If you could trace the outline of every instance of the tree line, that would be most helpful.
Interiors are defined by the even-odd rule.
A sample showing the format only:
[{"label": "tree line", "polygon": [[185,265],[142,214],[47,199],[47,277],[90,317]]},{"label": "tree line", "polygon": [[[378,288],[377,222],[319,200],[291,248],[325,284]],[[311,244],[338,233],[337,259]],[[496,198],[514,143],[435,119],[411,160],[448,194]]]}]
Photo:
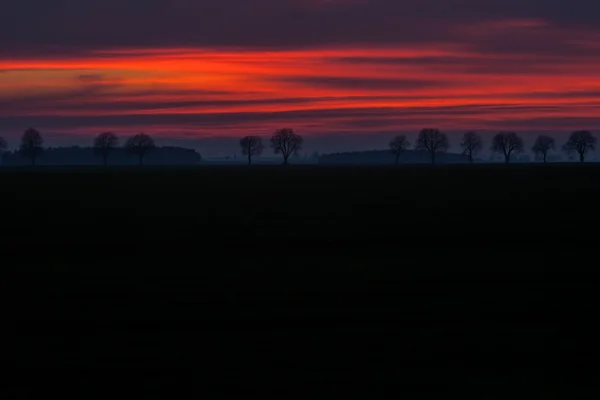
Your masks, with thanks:
[{"label": "tree line", "polygon": [[[424,129],[419,133],[414,149],[418,151],[425,151],[430,154],[431,162],[435,163],[437,154],[446,152],[449,147],[448,136],[437,129]],[[505,163],[510,163],[512,155],[524,152],[525,148],[522,138],[514,132],[501,132],[492,137],[491,152],[503,155]],[[580,162],[584,162],[586,154],[595,150],[597,139],[590,131],[580,130],[572,133],[561,149],[568,154],[578,153]],[[477,154],[484,148],[483,138],[475,132],[469,131],[464,134],[460,143],[464,155],[468,156],[469,162],[473,163]],[[548,154],[556,149],[556,143],[554,138],[544,135],[540,135],[536,139],[531,149],[534,154],[546,163]],[[398,135],[390,142],[389,146],[396,156],[397,165],[403,152],[410,149],[410,143],[405,135]]]},{"label": "tree line", "polygon": [[[428,128],[423,130],[419,133],[414,149],[418,151],[424,151],[430,154],[432,164],[435,164],[437,154],[446,152],[450,148],[448,136],[437,129]],[[505,163],[509,163],[513,154],[522,153],[525,149],[523,139],[514,132],[500,132],[492,138],[491,151],[500,154],[504,157]],[[278,153],[282,153],[286,165],[290,156],[298,152],[303,142],[302,137],[294,133],[293,129],[280,129],[271,137],[271,147]],[[580,162],[584,162],[587,153],[595,150],[597,139],[590,131],[580,130],[572,133],[562,148],[564,152],[569,154],[578,153]],[[464,134],[460,144],[464,155],[468,156],[469,162],[473,163],[477,154],[484,148],[482,136],[470,130]],[[252,156],[260,154],[263,150],[262,139],[257,136],[246,136],[240,140],[241,152],[248,157],[248,163],[252,164]],[[535,155],[541,157],[546,164],[548,154],[556,149],[555,139],[545,135],[539,135],[532,148]],[[411,144],[405,135],[398,135],[389,144],[390,148],[395,155],[395,161],[398,165],[403,152],[410,149]]]},{"label": "tree line", "polygon": [[[42,135],[37,129],[29,128],[22,134],[18,152],[29,159],[32,165],[36,165],[37,160],[44,152],[44,140]],[[156,148],[153,138],[146,134],[140,133],[127,139],[123,145],[123,147],[127,153],[137,157],[141,166],[144,159],[148,152]],[[118,136],[111,132],[104,132],[95,137],[93,141],[93,148],[94,152],[97,156],[101,157],[105,166],[108,164],[108,159],[112,152],[119,147],[119,140]],[[8,147],[5,139],[0,136],[0,156]]]},{"label": "tree line", "polygon": [[[283,164],[287,165],[290,157],[296,154],[301,150],[303,143],[303,137],[294,132],[292,128],[283,128],[276,131],[270,139],[270,145],[276,154],[281,154],[283,158]],[[437,129],[428,128],[420,131],[413,150],[428,152],[431,158],[431,163],[435,164],[437,155],[445,152],[450,148],[448,136]],[[512,155],[521,153],[525,150],[522,138],[514,132],[501,132],[492,137],[491,151],[503,155],[506,164],[510,163]],[[568,154],[578,154],[580,162],[584,162],[586,154],[595,150],[597,139],[590,131],[580,130],[572,133],[561,149]],[[41,132],[29,127],[22,135],[19,151],[23,156],[28,157],[33,165],[44,150],[44,142]],[[146,134],[140,133],[127,139],[123,146],[127,153],[137,157],[141,166],[147,153],[156,147],[153,138]],[[103,164],[107,165],[111,153],[119,147],[119,138],[113,132],[104,132],[95,137],[93,141],[94,153],[102,158]],[[477,154],[484,148],[483,139],[477,132],[469,131],[464,134],[460,143],[464,155],[468,156],[469,162],[473,163]],[[248,164],[252,164],[252,157],[261,154],[264,149],[261,136],[245,136],[240,141],[241,153],[247,157]],[[539,135],[536,139],[531,150],[546,163],[548,154],[556,149],[555,139],[545,135]],[[398,165],[403,153],[411,148],[411,144],[405,135],[398,135],[390,141],[389,146],[391,150],[395,155],[395,161]],[[7,148],[7,141],[0,136],[0,156]]]},{"label": "tree line", "polygon": [[[300,151],[303,143],[302,137],[289,128],[278,129],[271,139],[271,146],[276,154],[282,154],[284,164],[288,164],[289,158]],[[44,139],[38,130],[30,128],[23,133],[18,151],[22,155],[27,157],[34,166],[37,160],[44,152]],[[123,146],[127,153],[138,157],[141,166],[148,151],[155,149],[155,143],[152,137],[144,133],[140,133],[127,139]],[[112,152],[119,147],[119,139],[117,135],[111,132],[104,132],[95,137],[93,141],[93,149],[95,154],[102,158],[105,167]],[[247,162],[251,165],[253,156],[261,154],[264,148],[261,137],[256,136],[246,136],[240,140],[241,153],[249,158]],[[8,147],[6,140],[0,136],[0,157]]]}]

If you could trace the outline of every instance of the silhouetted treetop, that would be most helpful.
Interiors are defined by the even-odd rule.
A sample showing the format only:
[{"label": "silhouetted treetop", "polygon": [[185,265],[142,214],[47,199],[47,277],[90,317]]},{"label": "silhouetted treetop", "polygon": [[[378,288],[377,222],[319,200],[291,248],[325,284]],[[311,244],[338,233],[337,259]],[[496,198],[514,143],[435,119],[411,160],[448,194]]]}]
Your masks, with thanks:
[{"label": "silhouetted treetop", "polygon": [[138,156],[140,165],[143,164],[143,160],[148,151],[152,150],[156,147],[153,139],[147,134],[142,133],[129,138],[126,142],[125,147],[126,151],[130,154]]},{"label": "silhouetted treetop", "polygon": [[240,140],[240,143],[242,154],[248,156],[248,163],[251,164],[252,160],[252,156],[261,154],[263,149],[262,140],[259,136],[246,136]]},{"label": "silhouetted treetop", "polygon": [[494,152],[500,153],[504,156],[506,164],[510,162],[510,158],[513,153],[521,153],[524,149],[524,144],[522,139],[514,132],[500,132],[493,137],[492,142],[491,150]]},{"label": "silhouetted treetop", "polygon": [[289,128],[285,128],[277,130],[270,140],[271,146],[276,154],[281,153],[284,159],[284,164],[288,164],[288,160],[291,155],[298,153],[302,146],[303,142],[303,138],[295,133],[293,129]]},{"label": "silhouetted treetop", "polygon": [[580,158],[580,162],[584,162],[586,153],[590,151],[594,151],[596,146],[597,140],[590,131],[583,130],[579,130],[572,133],[569,138],[565,145],[563,146],[563,150],[568,153],[572,153],[574,152],[578,153]]},{"label": "silhouetted treetop", "polygon": [[106,132],[100,134],[95,138],[93,143],[94,153],[101,156],[105,165],[107,164],[107,160],[111,152],[118,147],[118,137],[114,133],[110,132]]},{"label": "silhouetted treetop", "polygon": [[475,155],[482,150],[483,146],[483,141],[480,135],[473,131],[469,131],[464,134],[461,142],[461,146],[463,150],[463,154],[467,155],[469,158],[469,162],[473,163]]},{"label": "silhouetted treetop", "polygon": [[551,136],[541,135],[537,137],[535,142],[532,148],[532,150],[536,156],[542,156],[543,162],[546,163],[547,161],[547,156],[550,151],[555,149],[555,140]]},{"label": "silhouetted treetop", "polygon": [[401,154],[411,146],[405,135],[398,135],[394,139],[390,141],[389,145],[391,150],[395,155],[395,163],[398,164]]},{"label": "silhouetted treetop", "polygon": [[431,157],[432,164],[435,163],[435,157],[437,153],[441,153],[447,151],[449,147],[449,142],[447,136],[441,132],[437,129],[428,128],[422,130],[419,134],[417,140],[415,150],[426,151],[430,153]]},{"label": "silhouetted treetop", "polygon": [[118,137],[114,133],[110,132],[105,132],[98,135],[94,140],[93,147],[98,150],[109,149],[113,149],[118,147]]},{"label": "silhouetted treetop", "polygon": [[29,158],[34,166],[35,165],[37,158],[42,154],[43,150],[43,145],[44,141],[40,132],[32,128],[28,128],[22,135],[20,148],[19,150],[22,155]]}]

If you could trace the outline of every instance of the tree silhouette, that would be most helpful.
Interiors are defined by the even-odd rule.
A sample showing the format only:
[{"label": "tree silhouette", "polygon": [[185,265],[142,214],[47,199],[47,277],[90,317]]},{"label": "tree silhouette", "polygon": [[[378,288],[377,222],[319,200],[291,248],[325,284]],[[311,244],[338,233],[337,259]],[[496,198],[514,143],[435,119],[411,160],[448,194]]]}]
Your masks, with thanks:
[{"label": "tree silhouette", "polygon": [[297,154],[301,147],[303,142],[303,138],[295,133],[293,129],[287,128],[277,130],[270,140],[271,142],[271,146],[274,150],[275,154],[282,153],[284,161],[283,164],[287,166],[289,157],[293,154]]},{"label": "tree silhouette", "polygon": [[555,149],[555,139],[549,136],[542,135],[538,136],[532,148],[532,150],[536,156],[542,156],[543,163],[547,163],[547,158],[548,152]]},{"label": "tree silhouette", "polygon": [[156,147],[153,139],[147,134],[142,133],[129,138],[125,144],[125,150],[130,154],[138,156],[140,165],[143,165],[143,160],[148,151],[152,150]]},{"label": "tree silhouette", "polygon": [[516,133],[512,132],[500,132],[493,137],[491,151],[503,154],[505,159],[505,163],[508,164],[513,153],[519,153],[524,150],[524,146],[523,141]]},{"label": "tree silhouette", "polygon": [[110,132],[106,132],[100,134],[95,138],[93,143],[94,153],[102,157],[104,166],[107,166],[108,158],[111,152],[118,147],[118,137],[114,133]]},{"label": "tree silhouette", "polygon": [[8,147],[7,141],[2,137],[0,135],[0,165],[1,165],[3,160],[3,156],[6,151]]},{"label": "tree silhouette", "polygon": [[405,135],[399,135],[394,138],[389,144],[390,148],[395,155],[395,164],[398,165],[401,154],[411,146]]},{"label": "tree silhouette", "polygon": [[240,144],[242,152],[242,155],[246,155],[248,158],[248,165],[251,165],[252,161],[252,156],[261,154],[264,147],[262,144],[262,139],[257,136],[246,136],[240,140]]},{"label": "tree silhouette", "polygon": [[22,155],[30,159],[32,164],[35,165],[37,159],[43,152],[43,139],[39,131],[32,128],[28,128],[23,134],[21,139],[21,143],[19,151]]},{"label": "tree silhouette", "polygon": [[416,145],[416,150],[425,151],[430,152],[432,164],[435,164],[436,154],[445,152],[449,148],[449,144],[447,136],[443,133],[436,129],[427,128],[422,130],[419,134]]},{"label": "tree silhouette", "polygon": [[579,161],[583,163],[585,159],[585,155],[589,150],[594,151],[596,144],[597,140],[590,131],[581,130],[580,131],[576,131],[571,134],[567,142],[563,147],[563,150],[568,153],[578,152],[580,159]]},{"label": "tree silhouette", "polygon": [[482,150],[483,146],[483,141],[480,135],[474,132],[470,131],[464,134],[462,139],[461,146],[463,149],[463,154],[467,155],[470,163],[474,163],[474,157],[478,152]]}]

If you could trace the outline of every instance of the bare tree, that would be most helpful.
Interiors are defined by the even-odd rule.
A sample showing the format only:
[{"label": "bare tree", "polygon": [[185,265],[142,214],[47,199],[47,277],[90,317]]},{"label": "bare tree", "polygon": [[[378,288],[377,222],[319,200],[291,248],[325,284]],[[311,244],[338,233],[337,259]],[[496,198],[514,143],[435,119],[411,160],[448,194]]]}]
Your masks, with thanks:
[{"label": "bare tree", "polygon": [[110,153],[118,147],[118,137],[114,133],[110,132],[105,132],[100,134],[95,138],[93,143],[94,153],[102,157],[104,166],[108,165],[107,164]]},{"label": "bare tree", "polygon": [[303,143],[303,138],[295,133],[293,129],[287,128],[277,130],[271,139],[271,146],[276,154],[282,153],[284,160],[284,165],[287,165],[289,157],[294,154],[297,154],[301,147]]},{"label": "bare tree", "polygon": [[547,156],[550,151],[555,149],[555,139],[549,136],[542,135],[538,136],[532,148],[532,150],[537,157],[541,156],[543,160],[543,164],[547,162]]},{"label": "bare tree", "polygon": [[506,164],[510,163],[510,158],[513,153],[521,153],[524,149],[524,145],[523,141],[516,133],[512,132],[500,132],[493,137],[491,150],[494,152],[500,153],[504,156]]},{"label": "bare tree", "polygon": [[463,150],[463,154],[467,155],[470,163],[474,163],[474,157],[477,153],[481,151],[483,147],[483,141],[480,135],[475,132],[469,131],[464,134],[462,139],[461,146]]},{"label": "bare tree", "polygon": [[130,154],[138,156],[140,165],[143,165],[143,160],[148,151],[152,150],[156,147],[153,139],[147,134],[142,133],[129,138],[126,142],[125,147],[126,151]]},{"label": "bare tree", "polygon": [[262,143],[262,139],[257,136],[246,136],[240,140],[240,144],[242,152],[242,155],[246,155],[248,158],[248,165],[251,165],[252,161],[252,156],[261,154],[264,147]]},{"label": "bare tree", "polygon": [[390,148],[395,155],[395,164],[398,165],[401,154],[411,146],[405,135],[399,135],[394,138],[389,144]]},{"label": "bare tree", "polygon": [[8,147],[7,141],[2,137],[0,135],[0,165],[2,165],[3,157],[3,156],[6,151]]},{"label": "bare tree", "polygon": [[449,142],[447,136],[443,133],[436,129],[427,128],[422,130],[419,134],[416,145],[416,150],[425,151],[429,152],[431,156],[431,160],[432,164],[435,164],[436,154],[445,152],[449,147]]},{"label": "bare tree", "polygon": [[597,141],[596,137],[594,137],[592,133],[584,130],[579,130],[581,131],[576,131],[571,134],[567,142],[563,147],[563,150],[568,153],[576,152],[579,154],[580,162],[584,162],[586,153],[589,151],[594,151]]},{"label": "bare tree", "polygon": [[21,143],[19,151],[22,155],[30,159],[32,164],[35,165],[38,157],[43,153],[43,139],[39,131],[32,128],[28,128],[23,134],[21,139]]}]

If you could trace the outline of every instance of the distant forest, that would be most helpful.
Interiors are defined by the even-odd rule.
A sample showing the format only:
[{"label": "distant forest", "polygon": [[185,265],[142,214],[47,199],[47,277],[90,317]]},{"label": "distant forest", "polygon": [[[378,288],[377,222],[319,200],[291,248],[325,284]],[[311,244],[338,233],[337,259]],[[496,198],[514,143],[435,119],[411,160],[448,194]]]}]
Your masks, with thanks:
[{"label": "distant forest", "polygon": [[[97,155],[94,148],[90,147],[71,146],[73,147],[67,147],[45,148],[35,164],[45,166],[62,166],[77,165],[84,166],[103,165],[103,158]],[[157,147],[148,152],[144,159],[144,165],[192,165],[200,163],[202,159],[201,155],[193,149],[189,149],[178,147],[166,147]],[[121,166],[134,165],[138,165],[139,161],[137,157],[133,156],[124,149],[120,148],[116,148],[111,153],[109,161],[109,165],[117,165]],[[21,166],[30,165],[31,161],[17,150],[4,153],[2,160],[2,164],[6,166]]]},{"label": "distant forest", "polygon": [[[373,150],[369,151],[346,152],[322,155],[318,158],[318,163],[323,165],[348,164],[391,165],[395,163],[395,154],[387,150]],[[420,151],[410,150],[406,150],[398,162],[402,164],[416,164],[431,163],[429,154]],[[436,161],[441,164],[464,163],[468,163],[469,159],[467,155],[452,153],[444,153],[439,154]]]}]

